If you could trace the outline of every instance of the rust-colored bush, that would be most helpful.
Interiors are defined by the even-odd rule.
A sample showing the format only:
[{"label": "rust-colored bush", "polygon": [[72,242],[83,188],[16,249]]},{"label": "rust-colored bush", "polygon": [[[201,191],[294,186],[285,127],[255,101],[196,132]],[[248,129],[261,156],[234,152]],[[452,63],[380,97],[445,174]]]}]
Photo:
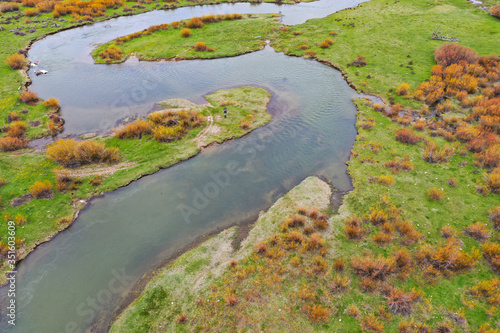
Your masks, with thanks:
[{"label": "rust-colored bush", "polygon": [[194,29],[200,28],[204,26],[204,24],[200,17],[195,17],[191,19],[190,19],[187,24],[186,23],[187,28]]},{"label": "rust-colored bush", "polygon": [[12,137],[8,136],[6,137],[0,138],[0,151],[4,152],[13,151],[27,147],[29,142],[24,140],[17,137]]},{"label": "rust-colored bush", "polygon": [[264,253],[265,255],[268,250],[268,243],[264,241],[262,241],[255,245],[253,249],[255,253],[263,255]]},{"label": "rust-colored bush", "polygon": [[205,51],[207,50],[207,46],[206,43],[202,42],[197,42],[194,47],[194,50],[197,51]]},{"label": "rust-colored bush", "polygon": [[298,46],[297,49],[300,50],[305,50],[309,49],[309,45],[305,44],[302,44]]},{"label": "rust-colored bush", "polygon": [[140,119],[134,122],[125,125],[113,130],[116,137],[122,139],[142,137],[144,135],[152,135],[153,131],[151,123],[145,120]]},{"label": "rust-colored bush", "polygon": [[440,235],[444,238],[446,239],[452,237],[456,237],[458,233],[458,231],[452,226],[448,225],[441,227]]},{"label": "rust-colored bush", "polygon": [[19,4],[10,2],[2,2],[4,3],[0,3],[0,12],[3,13],[9,12],[18,11],[20,7]]},{"label": "rust-colored bush", "polygon": [[402,143],[415,144],[419,142],[422,138],[411,130],[407,128],[403,128],[396,131],[396,140],[402,142]]},{"label": "rust-colored bush", "polygon": [[418,301],[420,297],[419,293],[414,292],[414,291],[406,293],[396,288],[392,288],[387,298],[387,306],[392,312],[396,314],[400,314],[404,316],[411,315],[413,308],[413,304]]},{"label": "rust-colored bush", "polygon": [[378,226],[376,225],[381,225],[387,221],[388,221],[388,215],[383,210],[376,208],[371,208],[369,212],[368,219],[371,224]]},{"label": "rust-colored bush", "polygon": [[250,129],[251,125],[251,121],[248,119],[242,119],[239,124],[239,127],[244,130],[246,130]]},{"label": "rust-colored bush", "polygon": [[489,218],[494,228],[500,231],[500,206],[498,206],[489,211]]},{"label": "rust-colored bush", "polygon": [[181,37],[185,37],[186,38],[191,36],[192,35],[192,31],[191,30],[187,28],[183,28],[180,33]]},{"label": "rust-colored bush", "polygon": [[111,46],[99,53],[99,55],[102,59],[107,60],[120,60],[123,56],[123,51],[119,48],[115,46]]},{"label": "rust-colored bush", "polygon": [[9,66],[14,70],[18,70],[23,68],[25,62],[25,58],[23,55],[16,53],[17,54],[13,54],[8,57],[7,58],[5,62]]},{"label": "rust-colored bush", "polygon": [[306,50],[304,53],[304,55],[310,58],[313,58],[317,56],[317,51],[313,50]]},{"label": "rust-colored bush", "polygon": [[30,91],[26,91],[22,93],[21,94],[19,98],[21,102],[29,104],[35,104],[39,99],[37,93]]},{"label": "rust-colored bush", "polygon": [[409,93],[410,86],[409,83],[401,83],[396,89],[396,93],[401,96],[407,96]]},{"label": "rust-colored bush", "polygon": [[500,145],[493,145],[484,150],[483,152],[476,154],[476,157],[479,163],[480,163],[485,167],[489,169],[494,169],[492,168],[500,167]]},{"label": "rust-colored bush", "polygon": [[394,159],[389,161],[385,163],[385,167],[389,169],[394,173],[397,173],[402,171],[407,172],[411,171],[415,168],[412,162],[405,158],[396,158]]},{"label": "rust-colored bush", "polygon": [[55,98],[49,98],[43,102],[43,105],[47,108],[55,110],[59,110],[60,108],[59,100]]},{"label": "rust-colored bush", "polygon": [[236,295],[233,293],[231,293],[231,294],[225,297],[225,301],[226,305],[230,306],[234,306],[238,303],[238,299]]},{"label": "rust-colored bush", "polygon": [[384,246],[391,242],[392,239],[391,235],[383,232],[378,232],[372,236],[372,238],[373,242],[379,246]]},{"label": "rust-colored bush", "polygon": [[361,327],[363,331],[366,331],[376,333],[380,333],[384,332],[384,324],[372,314],[371,316],[363,318],[361,321]]},{"label": "rust-colored bush", "polygon": [[345,261],[341,258],[334,260],[334,267],[337,272],[341,272],[344,271],[345,267]]},{"label": "rust-colored bush", "polygon": [[470,225],[464,230],[464,234],[465,234],[472,237],[478,241],[485,241],[490,235],[490,234],[487,227],[485,223],[480,222],[476,222],[476,223]]},{"label": "rust-colored bush", "polygon": [[66,167],[80,167],[78,166],[94,163],[114,163],[119,161],[119,156],[118,149],[113,147],[106,148],[104,144],[91,140],[79,142],[72,139],[62,139],[50,145],[47,149],[46,156],[49,158]]},{"label": "rust-colored bush", "polygon": [[32,196],[38,199],[49,198],[52,196],[52,185],[50,181],[46,180],[47,181],[39,181],[35,182],[32,186],[30,186],[29,190]]},{"label": "rust-colored bush", "polygon": [[304,226],[306,221],[304,217],[302,216],[296,215],[292,215],[294,216],[288,217],[285,221],[285,225],[286,223],[287,228],[291,228],[302,227]]},{"label": "rust-colored bush", "polygon": [[328,221],[324,219],[314,219],[313,221],[313,225],[315,229],[320,230],[324,230],[328,228]]},{"label": "rust-colored bush", "polygon": [[383,281],[390,275],[395,272],[395,264],[393,259],[380,256],[377,258],[370,256],[361,257],[355,258],[351,260],[351,265],[355,274],[361,277],[365,278],[369,278],[375,280]]},{"label": "rust-colored bush", "polygon": [[467,47],[452,43],[445,43],[437,49],[434,53],[435,59],[438,64],[444,67],[446,67],[452,64],[457,64],[461,61],[464,61],[468,63],[472,63],[476,61],[478,57],[477,53],[473,50]]},{"label": "rust-colored bush", "polygon": [[333,293],[337,293],[347,291],[351,282],[351,280],[347,277],[341,276],[337,274],[336,273],[328,284],[329,290]]},{"label": "rust-colored bush", "polygon": [[14,121],[10,123],[10,126],[8,126],[7,135],[8,137],[19,138],[23,138],[27,128],[27,124],[21,121]]},{"label": "rust-colored bush", "polygon": [[321,305],[313,305],[308,307],[307,308],[307,313],[310,320],[316,323],[323,322],[328,322],[330,318],[330,310],[329,310]]},{"label": "rust-colored bush", "polygon": [[37,8],[28,8],[23,11],[24,15],[28,17],[37,16],[39,13],[39,9]]},{"label": "rust-colored bush", "polygon": [[459,272],[471,268],[475,263],[478,258],[476,253],[468,254],[462,250],[460,243],[455,238],[448,238],[444,246],[434,247],[427,245],[423,245],[416,251],[415,256],[418,263],[423,267],[433,266],[437,271]]},{"label": "rust-colored bush", "polygon": [[484,244],[483,243],[482,249],[483,255],[490,265],[491,269],[498,274],[500,274],[500,243],[489,242]]},{"label": "rust-colored bush", "polygon": [[366,232],[364,228],[362,227],[362,223],[359,217],[355,216],[347,217],[344,221],[344,230],[348,238],[353,240],[362,239],[364,236]]},{"label": "rust-colored bush", "polygon": [[431,188],[427,191],[427,195],[429,199],[436,201],[441,201],[444,197],[445,193],[443,190],[435,188]]},{"label": "rust-colored bush", "polygon": [[489,13],[493,16],[498,17],[496,18],[500,18],[500,5],[496,5],[498,6],[494,6],[490,8]]},{"label": "rust-colored bush", "polygon": [[153,136],[156,141],[163,142],[170,142],[181,139],[182,138],[184,134],[184,130],[182,126],[181,125],[177,125],[175,126],[170,127],[164,126],[158,126],[153,129]]},{"label": "rust-colored bush", "polygon": [[313,273],[322,273],[326,272],[327,266],[327,261],[325,260],[320,256],[315,256],[312,261],[312,269]]},{"label": "rust-colored bush", "polygon": [[366,58],[360,55],[358,55],[356,59],[352,62],[348,64],[348,65],[356,67],[362,67],[366,66]]},{"label": "rust-colored bush", "polygon": [[437,145],[431,141],[427,141],[422,154],[422,158],[429,163],[445,163],[449,161],[453,157],[454,153],[454,149],[446,144],[440,151]]}]

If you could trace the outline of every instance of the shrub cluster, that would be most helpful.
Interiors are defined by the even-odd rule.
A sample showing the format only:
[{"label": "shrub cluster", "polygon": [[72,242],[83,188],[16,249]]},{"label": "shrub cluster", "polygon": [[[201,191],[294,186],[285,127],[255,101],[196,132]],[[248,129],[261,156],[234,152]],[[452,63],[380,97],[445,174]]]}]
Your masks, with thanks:
[{"label": "shrub cluster", "polygon": [[49,198],[52,196],[52,185],[50,181],[46,180],[47,181],[39,181],[35,182],[32,186],[30,186],[29,190],[32,196],[38,199]]},{"label": "shrub cluster", "polygon": [[119,153],[117,148],[111,147],[107,147],[102,143],[92,140],[78,142],[73,139],[62,139],[50,145],[47,149],[46,154],[47,157],[64,166],[73,168],[88,164],[97,163],[115,163],[119,161]]}]

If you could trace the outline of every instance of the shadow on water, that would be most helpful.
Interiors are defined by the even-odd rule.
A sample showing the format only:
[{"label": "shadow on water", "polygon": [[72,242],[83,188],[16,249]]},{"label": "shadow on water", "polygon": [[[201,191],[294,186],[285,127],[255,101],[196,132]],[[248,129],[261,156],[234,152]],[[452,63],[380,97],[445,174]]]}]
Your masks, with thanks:
[{"label": "shadow on water", "polygon": [[[35,78],[31,89],[39,92],[42,97],[54,96],[61,99],[69,133],[80,133],[106,129],[125,116],[151,109],[155,102],[168,98],[187,98],[195,102],[203,102],[203,96],[211,91],[242,85],[257,85],[268,89],[273,95],[269,106],[274,116],[274,121],[242,138],[206,149],[196,157],[133,183],[126,187],[93,200],[91,206],[83,211],[71,227],[34,251],[18,266],[17,287],[18,320],[14,332],[74,332],[87,330],[96,322],[107,324],[111,316],[130,290],[144,274],[187,245],[208,234],[256,218],[258,212],[271,206],[273,202],[308,176],[319,175],[331,180],[334,186],[341,191],[351,190],[351,185],[345,166],[355,138],[355,108],[351,99],[357,95],[344,81],[339,72],[317,62],[276,53],[272,48],[238,57],[215,60],[155,63],[132,61],[113,66],[93,65],[88,60],[91,45],[141,29],[152,24],[200,15],[204,12],[284,12],[285,18],[302,16],[302,22],[313,11],[318,18],[343,7],[355,6],[359,1],[322,1],[295,7],[270,5],[252,6],[247,4],[180,9],[172,12],[155,12],[108,21],[109,29],[103,29],[99,24],[62,32],[34,44],[30,56],[56,67],[45,78]],[[130,104],[121,105],[123,94],[128,96]],[[6,288],[1,288],[0,293],[5,303]],[[2,321],[0,329],[7,329],[6,323]]]}]

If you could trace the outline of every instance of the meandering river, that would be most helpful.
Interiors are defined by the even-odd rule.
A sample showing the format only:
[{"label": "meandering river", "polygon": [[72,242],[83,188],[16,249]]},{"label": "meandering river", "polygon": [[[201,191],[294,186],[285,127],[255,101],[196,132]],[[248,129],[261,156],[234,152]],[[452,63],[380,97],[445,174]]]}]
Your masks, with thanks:
[{"label": "meandering river", "polygon": [[[30,61],[38,61],[50,74],[34,78],[30,89],[39,93],[42,98],[55,97],[61,101],[67,133],[77,134],[110,129],[123,117],[150,111],[155,102],[170,98],[186,98],[196,102],[204,102],[203,96],[213,91],[243,85],[256,85],[268,89],[273,95],[269,106],[274,119],[271,123],[240,139],[207,149],[194,158],[137,181],[126,187],[93,200],[91,205],[83,211],[73,225],[49,242],[40,246],[19,265],[17,279],[17,326],[9,327],[2,315],[0,326],[1,331],[24,332],[83,332],[93,327],[99,332],[104,332],[114,312],[133,286],[143,275],[180,249],[203,235],[256,218],[259,211],[266,209],[277,199],[308,176],[320,175],[330,179],[335,187],[344,191],[352,189],[345,165],[355,138],[355,108],[351,100],[357,93],[349,88],[338,71],[312,60],[285,56],[268,47],[261,51],[237,57],[214,60],[151,63],[132,60],[116,65],[94,65],[90,53],[96,44],[143,29],[153,24],[166,23],[208,13],[268,13],[282,11],[284,24],[298,24],[310,18],[322,17],[344,8],[358,5],[359,0],[324,0],[312,3],[292,5],[242,4],[194,7],[154,12],[119,18],[55,34],[35,43],[29,54]],[[1,288],[0,295],[4,298],[7,289]]]}]

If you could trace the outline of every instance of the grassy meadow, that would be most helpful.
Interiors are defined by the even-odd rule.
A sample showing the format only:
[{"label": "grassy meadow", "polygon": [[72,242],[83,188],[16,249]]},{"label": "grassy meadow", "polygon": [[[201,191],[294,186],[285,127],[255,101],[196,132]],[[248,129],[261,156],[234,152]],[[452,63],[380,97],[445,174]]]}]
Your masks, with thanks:
[{"label": "grassy meadow", "polygon": [[[266,39],[270,38],[275,35],[281,25],[275,19],[275,15],[268,15],[245,15],[238,19],[233,19],[234,15],[228,15],[230,20],[225,19],[218,22],[209,22],[218,16],[210,15],[200,18],[207,23],[193,24],[193,20],[187,20],[178,24],[167,24],[158,26],[158,30],[151,33],[146,28],[141,36],[128,40],[132,35],[122,37],[101,45],[92,52],[96,63],[115,63],[125,61],[131,54],[142,60],[179,59],[205,59],[235,56],[262,49],[266,43]],[[118,56],[109,58],[105,52],[109,48],[118,50]],[[204,43],[207,49],[199,47],[200,43]],[[183,32],[186,37],[182,36]]]}]

